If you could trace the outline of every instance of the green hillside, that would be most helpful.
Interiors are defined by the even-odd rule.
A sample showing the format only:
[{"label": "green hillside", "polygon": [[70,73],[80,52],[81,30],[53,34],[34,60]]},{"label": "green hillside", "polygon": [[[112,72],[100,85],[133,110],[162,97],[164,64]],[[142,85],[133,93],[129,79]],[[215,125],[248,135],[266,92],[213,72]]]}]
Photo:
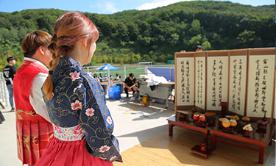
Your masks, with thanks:
[{"label": "green hillside", "polygon": [[[105,62],[120,63],[135,63],[140,60],[159,62],[165,62],[169,59],[172,59],[175,51],[184,50],[194,50],[197,44],[201,44],[206,49],[226,49],[250,47],[270,47],[275,46],[276,40],[276,21],[275,6],[260,6],[256,7],[227,2],[201,1],[195,1],[191,2],[182,2],[167,6],[151,10],[142,11],[132,10],[120,12],[109,15],[85,13],[96,23],[100,31],[100,40],[97,45],[96,55],[92,63],[101,63]],[[55,19],[65,11],[54,9],[37,9],[35,10],[26,10],[10,13],[0,13],[0,65],[2,66],[6,59],[7,55],[14,55],[21,59],[23,55],[20,51],[20,42],[26,33],[38,29],[48,30],[51,34]]]}]

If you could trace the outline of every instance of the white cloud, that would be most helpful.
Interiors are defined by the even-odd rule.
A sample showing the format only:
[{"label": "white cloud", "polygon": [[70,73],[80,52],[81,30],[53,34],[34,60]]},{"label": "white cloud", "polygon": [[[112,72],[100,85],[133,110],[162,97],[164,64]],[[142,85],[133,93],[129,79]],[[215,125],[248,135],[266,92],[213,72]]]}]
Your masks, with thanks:
[{"label": "white cloud", "polygon": [[97,8],[100,12],[101,10],[101,13],[111,14],[119,11],[112,2],[106,1],[102,1],[104,2],[100,2],[95,4],[91,4],[90,7],[93,8]]},{"label": "white cloud", "polygon": [[117,12],[118,10],[114,5],[112,2],[103,2],[104,6],[105,9],[110,12],[113,13]]},{"label": "white cloud", "polygon": [[177,2],[184,1],[192,1],[190,0],[153,0],[150,2],[148,2],[141,5],[136,9],[141,10],[146,10],[155,8],[169,5]]}]

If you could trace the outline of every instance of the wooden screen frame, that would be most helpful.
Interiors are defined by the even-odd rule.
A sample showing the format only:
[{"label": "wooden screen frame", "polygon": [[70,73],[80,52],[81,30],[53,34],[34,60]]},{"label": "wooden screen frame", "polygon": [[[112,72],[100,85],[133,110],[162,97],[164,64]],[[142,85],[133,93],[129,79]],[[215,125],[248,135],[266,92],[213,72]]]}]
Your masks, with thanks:
[{"label": "wooden screen frame", "polygon": [[181,58],[185,57],[194,58],[195,54],[195,52],[176,52],[175,55],[175,59],[174,64],[175,68],[174,72],[175,76],[175,113],[178,110],[192,110],[194,107],[195,102],[193,105],[178,105],[177,100],[177,90],[176,90],[178,86],[177,83],[177,64],[176,66],[177,62],[177,58]]},{"label": "wooden screen frame", "polygon": [[[275,60],[274,73],[273,78],[274,76],[273,83],[273,88],[272,88],[273,90],[272,95],[273,93],[272,100],[272,109],[270,117],[266,117],[269,118],[275,119],[276,118],[272,115],[274,115],[275,107],[275,92],[276,84],[275,86],[276,80],[276,48],[250,48],[252,49],[248,49],[248,64],[249,62],[249,57],[251,56],[255,56],[253,55],[257,56],[270,55],[275,55]],[[248,102],[248,96],[246,99],[246,102]],[[248,111],[246,108],[246,116]],[[247,77],[247,83],[249,79]],[[249,68],[249,63],[248,66]]]},{"label": "wooden screen frame", "polygon": [[[205,78],[205,110],[208,111],[215,111],[213,110],[207,110],[207,90],[208,84],[207,80],[208,76],[207,68],[208,62],[208,57],[225,56],[229,57],[228,58],[228,78],[227,97],[227,101],[229,104],[229,98],[230,98],[229,94],[230,85],[229,87],[230,73],[230,57],[233,56],[246,56],[247,61],[246,72],[246,83],[245,96],[244,115],[247,115],[248,107],[247,109],[248,101],[248,94],[249,62],[249,58],[250,56],[259,55],[257,56],[266,55],[275,55],[275,63],[273,85],[272,109],[271,114],[268,118],[276,119],[275,118],[274,114],[275,112],[275,101],[276,95],[275,97],[276,91],[275,93],[276,87],[276,48],[250,48],[249,49],[245,49],[223,50],[217,50],[198,52],[176,52],[175,55],[175,64],[174,62],[175,68],[174,72],[175,76],[175,94],[177,94],[177,74],[176,75],[177,69],[177,58],[184,57],[193,57],[195,62],[195,57],[201,57],[205,56],[205,69],[206,73]],[[177,95],[175,97],[175,111],[180,110],[192,110],[195,106],[195,85],[194,87],[194,105],[185,105],[187,106],[177,104]],[[196,70],[195,63],[194,64],[194,73]],[[194,83],[196,79],[194,76]],[[195,77],[195,72],[194,75]]]}]

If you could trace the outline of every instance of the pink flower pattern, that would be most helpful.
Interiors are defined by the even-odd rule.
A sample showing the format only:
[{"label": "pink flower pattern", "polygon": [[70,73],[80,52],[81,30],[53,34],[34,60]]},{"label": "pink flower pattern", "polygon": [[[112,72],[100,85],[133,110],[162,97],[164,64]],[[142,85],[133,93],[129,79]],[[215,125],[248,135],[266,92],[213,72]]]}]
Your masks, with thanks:
[{"label": "pink flower pattern", "polygon": [[77,100],[73,103],[71,103],[71,109],[75,111],[78,110],[82,109],[82,103],[79,101]]},{"label": "pink flower pattern", "polygon": [[99,150],[100,153],[102,153],[106,152],[110,150],[110,147],[106,145],[102,146],[101,146]]},{"label": "pink flower pattern", "polygon": [[58,132],[60,135],[62,132],[62,131],[60,127],[56,126],[54,126],[54,130]]},{"label": "pink flower pattern", "polygon": [[90,117],[94,115],[94,111],[96,111],[92,108],[88,108],[85,113],[86,115]]},{"label": "pink flower pattern", "polygon": [[76,135],[82,134],[83,131],[81,127],[80,126],[79,124],[78,126],[76,126],[73,130],[73,134]]},{"label": "pink flower pattern", "polygon": [[84,133],[81,127],[79,126],[81,125],[73,126],[75,127],[70,127],[66,128],[57,126],[54,125],[54,136],[60,140],[68,141],[72,141],[81,140],[83,138],[84,134]]},{"label": "pink flower pattern", "polygon": [[80,73],[76,71],[75,72],[71,72],[70,74],[72,81],[74,81],[80,78]]},{"label": "pink flower pattern", "polygon": [[113,122],[111,117],[109,115],[106,120],[109,125],[112,125]]}]

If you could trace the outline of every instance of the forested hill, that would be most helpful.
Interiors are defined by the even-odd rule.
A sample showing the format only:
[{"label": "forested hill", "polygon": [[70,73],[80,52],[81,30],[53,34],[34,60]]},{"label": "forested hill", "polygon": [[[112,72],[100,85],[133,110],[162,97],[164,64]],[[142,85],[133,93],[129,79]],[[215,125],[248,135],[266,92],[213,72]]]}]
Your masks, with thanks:
[{"label": "forested hill", "polygon": [[[101,33],[100,40],[97,46],[96,56],[93,62],[100,63],[106,62],[119,63],[134,63],[141,60],[160,62],[165,62],[169,59],[172,59],[175,51],[184,50],[194,50],[197,44],[201,44],[206,49],[226,49],[250,47],[270,47],[275,46],[276,40],[276,10],[274,5],[256,7],[227,2],[201,1],[183,2],[155,9],[143,11],[132,10],[120,12],[109,15],[86,13],[97,25]],[[26,10],[10,13],[0,13],[0,46],[1,66],[8,55],[14,55],[18,57],[22,57],[20,50],[19,44],[26,33],[38,29],[46,30],[52,33],[52,29],[55,21],[64,11],[55,9],[38,9],[34,10]]]}]

